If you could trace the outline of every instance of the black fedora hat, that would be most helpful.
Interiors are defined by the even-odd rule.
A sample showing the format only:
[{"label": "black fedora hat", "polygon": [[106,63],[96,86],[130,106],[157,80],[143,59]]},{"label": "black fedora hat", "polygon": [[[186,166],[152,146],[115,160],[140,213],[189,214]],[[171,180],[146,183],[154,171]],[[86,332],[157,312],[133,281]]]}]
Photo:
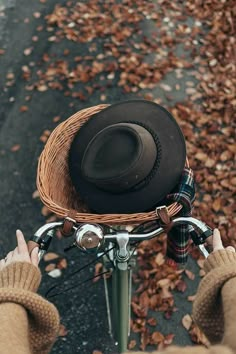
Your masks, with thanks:
[{"label": "black fedora hat", "polygon": [[186,150],[184,137],[177,123],[173,117],[166,109],[155,103],[143,100],[132,100],[114,104],[95,114],[79,129],[72,142],[69,153],[69,172],[74,186],[80,196],[90,208],[98,213],[137,213],[146,211],[158,205],[174,188],[180,179],[186,160]]}]

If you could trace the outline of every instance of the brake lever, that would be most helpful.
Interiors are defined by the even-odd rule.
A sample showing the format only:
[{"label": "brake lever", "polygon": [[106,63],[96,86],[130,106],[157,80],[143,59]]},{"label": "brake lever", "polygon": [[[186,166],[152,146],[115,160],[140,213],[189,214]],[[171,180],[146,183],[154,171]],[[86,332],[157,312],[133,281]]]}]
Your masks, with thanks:
[{"label": "brake lever", "polygon": [[55,230],[49,230],[44,236],[41,240],[41,242],[39,246],[39,250],[38,254],[39,262],[47,251],[50,245],[55,232]]},{"label": "brake lever", "polygon": [[30,254],[35,247],[37,247],[39,248],[38,255],[39,263],[47,251],[51,243],[52,239],[54,235],[55,230],[49,230],[49,231],[40,237],[33,235],[28,243],[28,249]]},{"label": "brake lever", "polygon": [[39,248],[38,256],[39,254],[39,261],[41,260],[43,256],[47,251],[54,235],[54,233],[56,229],[61,227],[63,223],[64,222],[58,221],[60,222],[56,222],[48,223],[40,227],[30,239],[27,244],[29,253],[30,255],[35,246]]},{"label": "brake lever", "polygon": [[209,256],[209,252],[208,251],[204,245],[205,242],[207,238],[211,236],[213,233],[212,229],[207,226],[207,230],[204,231],[200,233],[200,236],[197,231],[192,232],[192,234],[191,236],[194,243],[199,249],[205,258],[206,258]]}]

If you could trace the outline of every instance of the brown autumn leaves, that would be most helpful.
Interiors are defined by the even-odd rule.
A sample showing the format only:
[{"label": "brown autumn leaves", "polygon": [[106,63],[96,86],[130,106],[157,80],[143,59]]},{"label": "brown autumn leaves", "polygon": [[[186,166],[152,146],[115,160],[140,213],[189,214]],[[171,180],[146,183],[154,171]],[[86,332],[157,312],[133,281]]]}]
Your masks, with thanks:
[{"label": "brown autumn leaves", "polygon": [[[26,98],[19,111],[23,114],[30,109],[31,91],[35,90],[42,94],[49,90],[59,90],[64,95],[71,99],[70,108],[74,106],[73,99],[85,101],[94,94],[100,101],[109,103],[109,92],[115,87],[125,93],[152,100],[166,106],[178,121],[186,138],[188,158],[195,175],[197,190],[194,215],[206,222],[212,227],[219,225],[225,244],[236,244],[235,194],[236,184],[235,161],[236,148],[235,141],[235,107],[236,103],[235,90],[236,79],[235,70],[235,33],[233,7],[233,0],[223,1],[214,0],[207,2],[196,0],[188,0],[183,3],[161,0],[154,2],[143,0],[109,1],[101,2],[90,0],[85,2],[68,1],[66,6],[56,5],[52,13],[47,15],[43,24],[37,25],[37,33],[32,39],[32,46],[25,49],[26,62],[22,69],[22,78],[25,82]],[[182,278],[184,272],[189,279],[194,279],[194,274],[189,271],[179,270],[165,262],[165,236],[158,241],[144,242],[138,252],[139,270],[134,278],[137,288],[132,301],[133,316],[132,331],[140,334],[140,347],[143,351],[148,344],[161,349],[171,343],[175,334],[164,335],[155,329],[156,319],[148,315],[150,310],[163,312],[166,318],[171,318],[172,313],[176,310],[172,290],[185,292],[186,286]],[[56,56],[46,52],[35,66],[31,67],[29,59],[42,31],[48,31],[48,41],[61,48],[61,56]],[[189,332],[194,342],[206,344],[206,340],[187,314],[183,319],[183,325]],[[6,86],[14,86],[15,78],[13,72],[6,79]],[[183,91],[184,99],[173,104],[177,91]],[[165,82],[165,77],[170,74],[176,78],[173,86]],[[47,130],[42,133],[40,139],[44,144],[51,132]],[[202,269],[202,261],[198,253],[194,250],[193,255]],[[48,220],[53,218],[44,207],[42,211]],[[155,93],[158,86],[163,92],[162,99]],[[42,17],[38,11],[32,15],[36,21]],[[16,144],[11,151],[16,153],[21,147]],[[130,344],[131,349],[136,347],[136,343],[133,339]],[[57,116],[52,118],[56,124],[61,118]],[[55,262],[51,270],[58,267]],[[59,270],[66,265],[60,263]],[[193,301],[194,297],[190,297],[188,301]],[[4,51],[0,51],[0,55],[4,55]]]}]

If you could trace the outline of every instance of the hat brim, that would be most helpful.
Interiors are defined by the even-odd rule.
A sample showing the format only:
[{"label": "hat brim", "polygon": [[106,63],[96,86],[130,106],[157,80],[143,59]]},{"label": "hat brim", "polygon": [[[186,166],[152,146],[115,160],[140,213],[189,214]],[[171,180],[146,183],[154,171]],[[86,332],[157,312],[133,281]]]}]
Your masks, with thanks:
[{"label": "hat brim", "polygon": [[[91,209],[99,213],[137,213],[146,211],[152,208],[165,198],[174,188],[179,181],[186,161],[186,151],[185,140],[180,128],[171,114],[162,107],[153,102],[142,100],[131,100],[111,105],[94,115],[80,128],[73,141],[69,154],[69,170],[73,185],[81,197]],[[111,124],[121,123],[124,122],[131,122],[147,126],[157,135],[161,148],[161,154],[158,169],[148,184],[140,189],[119,194],[113,194],[100,189],[93,184],[84,179],[81,169],[81,165],[84,153],[91,139],[100,131]],[[76,151],[76,155],[71,152]]]}]

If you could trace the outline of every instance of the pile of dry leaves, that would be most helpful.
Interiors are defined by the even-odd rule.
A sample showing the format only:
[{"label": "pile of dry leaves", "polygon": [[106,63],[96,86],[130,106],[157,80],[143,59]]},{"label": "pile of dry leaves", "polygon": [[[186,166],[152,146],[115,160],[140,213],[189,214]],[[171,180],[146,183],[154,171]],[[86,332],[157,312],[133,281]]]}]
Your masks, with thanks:
[{"label": "pile of dry leaves", "polygon": [[[37,26],[38,34],[45,29],[48,33],[48,41],[61,48],[61,55],[57,57],[50,52],[44,53],[35,71],[26,63],[22,68],[22,76],[26,83],[25,87],[28,96],[33,89],[42,93],[48,90],[59,90],[67,97],[84,101],[93,94],[98,93],[101,101],[108,102],[107,98],[110,88],[119,87],[123,92],[134,94],[167,106],[179,123],[186,138],[189,162],[195,174],[197,193],[194,214],[212,227],[219,226],[223,235],[225,244],[236,244],[236,233],[235,204],[234,200],[236,186],[235,157],[236,151],[234,117],[236,101],[235,94],[236,80],[234,54],[235,42],[234,13],[234,0],[214,0],[209,1],[197,0],[177,1],[161,0],[155,2],[143,0],[105,1],[90,0],[85,2],[68,1],[65,6],[59,4],[55,6],[54,11],[45,17],[45,26]],[[164,260],[166,241],[164,237],[158,241],[144,242],[138,251],[139,270],[134,278],[137,287],[132,302],[134,317],[132,324],[132,331],[140,334],[140,348],[144,350],[148,344],[161,349],[171,343],[175,334],[164,335],[155,330],[156,320],[149,316],[149,310],[162,311],[166,318],[171,318],[172,313],[176,310],[172,290],[184,292],[187,287],[182,278],[183,272],[190,279],[194,279],[194,274],[187,270],[179,270]],[[190,315],[183,317],[183,326],[189,331],[193,342],[208,344],[206,339],[193,323]],[[183,89],[183,78],[187,76],[184,99],[181,103],[172,104],[176,92]],[[173,87],[162,81],[168,73],[174,75],[178,81]],[[165,100],[155,95],[155,87],[163,89]],[[45,144],[51,131],[45,131],[40,138]],[[196,250],[193,254],[201,267],[202,261]],[[24,55],[30,57],[33,46],[25,49]],[[8,77],[7,86],[11,86],[14,81],[14,76]],[[53,219],[44,207],[43,212],[49,221]],[[130,349],[136,346],[135,340],[130,342]],[[23,105],[20,112],[26,112],[28,107]],[[33,43],[39,40],[39,36],[33,36]],[[55,117],[53,122],[58,122],[61,117]],[[39,18],[41,14],[34,14],[35,19]],[[14,146],[12,151],[17,151],[18,147]],[[76,48],[83,48],[82,52]]]}]

